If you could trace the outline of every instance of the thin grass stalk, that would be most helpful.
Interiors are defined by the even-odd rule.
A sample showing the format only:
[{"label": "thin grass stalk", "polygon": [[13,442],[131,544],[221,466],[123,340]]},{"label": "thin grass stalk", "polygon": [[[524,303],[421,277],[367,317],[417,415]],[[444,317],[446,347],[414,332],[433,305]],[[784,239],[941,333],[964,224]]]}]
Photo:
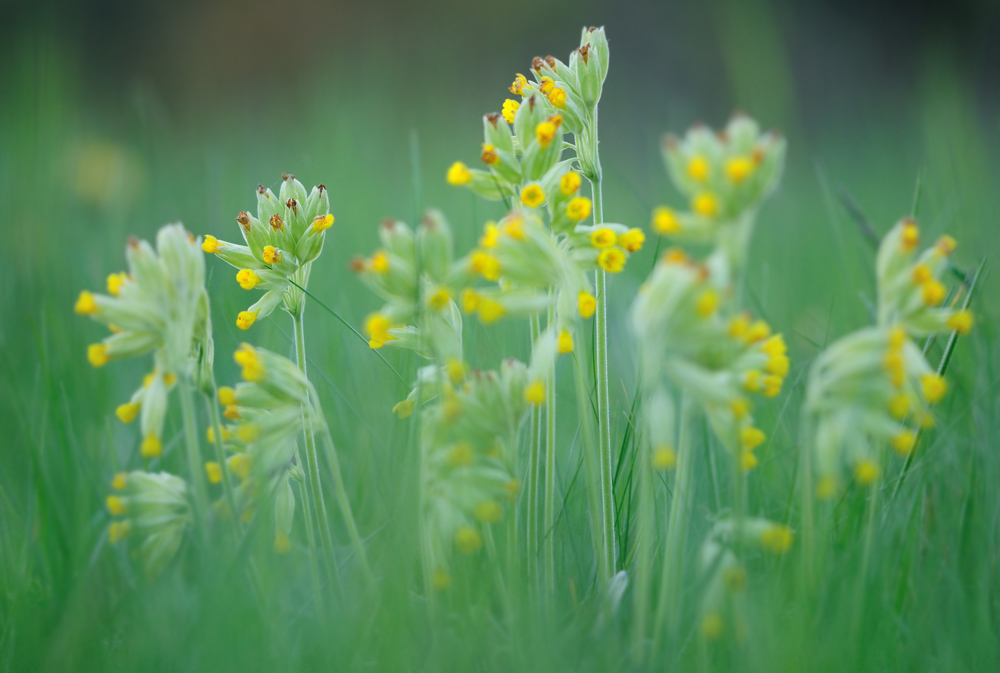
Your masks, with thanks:
[{"label": "thin grass stalk", "polygon": [[593,423],[595,415],[595,408],[585,376],[581,360],[574,355],[574,369],[576,389],[577,413],[580,420],[585,463],[587,474],[589,517],[598,577],[602,580],[610,575],[605,568],[606,556],[602,553],[603,519],[600,508],[602,502],[599,479],[599,444],[594,439],[595,429]]},{"label": "thin grass stalk", "polygon": [[[555,496],[556,444],[556,373],[554,358],[546,377],[545,413],[546,417],[545,443],[544,498],[543,521],[543,553],[545,569],[545,583],[546,593],[551,596],[555,590],[555,553],[554,542]],[[555,322],[555,306],[550,304],[547,319],[547,326],[552,327]]]},{"label": "thin grass stalk", "polygon": [[[541,408],[532,405],[530,418],[529,455],[529,461],[527,479],[527,519],[526,526],[528,577],[537,581],[539,577],[538,567],[539,562],[538,526],[539,520],[539,506],[541,485],[540,472],[540,457],[542,428],[541,421]],[[532,348],[536,344],[540,334],[540,321],[537,315],[532,315],[530,319],[530,333]]]},{"label": "thin grass stalk", "polygon": [[[306,494],[311,502],[320,539],[331,576],[336,575],[336,563],[327,513],[324,502],[318,462],[315,436],[308,410],[302,405],[302,420],[305,445],[306,481]],[[306,360],[304,334],[303,310],[293,320],[296,356],[296,363],[304,375],[306,374]]]},{"label": "thin grass stalk", "polygon": [[[599,478],[600,482],[602,534],[600,548],[605,572],[601,580],[606,581],[614,574],[616,568],[615,507],[612,475],[613,467],[611,443],[607,332],[607,281],[605,269],[598,268],[595,272],[596,300],[594,347],[595,377],[597,393],[599,456]],[[603,224],[602,188],[598,165],[598,177],[591,180],[594,224]],[[595,111],[592,157],[597,158],[596,111]]]},{"label": "thin grass stalk", "polygon": [[671,500],[661,582],[658,594],[656,614],[653,630],[651,657],[655,657],[658,651],[660,638],[665,626],[671,639],[676,637],[681,615],[680,594],[680,582],[682,575],[683,554],[687,531],[689,503],[691,495],[691,481],[693,473],[692,418],[694,413],[693,404],[686,394],[682,393],[675,485]]},{"label": "thin grass stalk", "polygon": [[[633,640],[633,656],[636,663],[641,664],[644,659],[643,647],[647,636],[650,604],[649,597],[652,586],[652,573],[653,551],[656,541],[655,514],[655,485],[649,451],[639,448],[640,453],[638,469],[638,510],[637,517],[639,529],[636,540],[636,554],[632,565],[635,584]],[[637,437],[637,447],[643,446]]]},{"label": "thin grass stalk", "polygon": [[360,536],[350,501],[348,497],[336,449],[331,438],[328,433],[323,433],[324,446],[333,476],[335,493],[350,540],[358,559],[366,580],[370,585],[374,585],[374,577],[369,564],[363,542]]},{"label": "thin grass stalk", "polygon": [[179,377],[179,395],[182,414],[190,481],[192,486],[196,526],[203,543],[208,543],[207,522],[208,502],[207,489],[198,438],[197,423],[190,380],[186,377]]},{"label": "thin grass stalk", "polygon": [[813,476],[812,469],[812,454],[810,442],[810,424],[808,418],[804,418],[800,425],[801,467],[800,481],[801,511],[801,582],[804,596],[808,598],[813,595],[816,579],[815,559],[816,549]]},{"label": "thin grass stalk", "polygon": [[856,645],[859,641],[865,608],[867,587],[874,533],[877,523],[876,513],[882,484],[876,483],[872,485],[872,491],[868,498],[866,510],[866,528],[862,560],[856,591],[854,610],[851,623],[851,643]]}]

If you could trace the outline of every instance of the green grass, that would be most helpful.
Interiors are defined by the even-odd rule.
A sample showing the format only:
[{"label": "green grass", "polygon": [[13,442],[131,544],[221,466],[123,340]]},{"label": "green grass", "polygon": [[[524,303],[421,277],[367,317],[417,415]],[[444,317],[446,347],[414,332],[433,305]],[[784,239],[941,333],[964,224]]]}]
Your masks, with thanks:
[{"label": "green grass", "polygon": [[[353,97],[316,90],[258,113],[220,109],[201,125],[174,127],[153,97],[138,96],[133,108],[108,110],[80,93],[56,51],[24,55],[6,86],[0,124],[0,186],[5,251],[0,269],[0,667],[4,670],[242,670],[572,671],[641,670],[629,657],[632,594],[612,613],[597,592],[572,369],[560,363],[556,549],[557,603],[542,611],[525,584],[509,577],[510,610],[500,603],[493,568],[482,554],[455,567],[455,585],[430,609],[420,583],[415,540],[414,430],[389,411],[409,390],[357,335],[315,301],[306,302],[309,367],[338,448],[353,506],[380,582],[377,598],[364,590],[338,517],[331,515],[344,579],[343,599],[326,605],[327,620],[316,617],[300,516],[288,557],[271,554],[269,533],[252,534],[238,546],[224,536],[200,550],[189,544],[161,577],[147,582],[122,546],[108,546],[103,501],[113,472],[138,465],[136,432],[112,415],[148,368],[132,360],[93,370],[85,361],[85,345],[102,337],[98,327],[71,312],[79,289],[102,287],[106,275],[121,268],[127,236],[151,237],[160,224],[181,219],[193,232],[233,236],[235,213],[253,206],[256,183],[276,184],[282,170],[328,185],[337,222],[309,285],[312,293],[356,329],[378,303],[347,270],[350,257],[375,248],[377,223],[386,216],[413,222],[420,208],[440,206],[456,231],[456,250],[471,248],[483,222],[501,211],[443,184],[443,171],[453,158],[472,159],[478,150],[480,109],[499,106],[500,86],[449,104],[379,87],[380,66],[372,66]],[[923,438],[905,484],[890,498],[902,461],[891,462],[875,520],[868,577],[860,577],[865,534],[865,493],[854,489],[821,516],[826,548],[815,596],[805,596],[798,584],[798,555],[749,559],[745,635],[702,648],[695,635],[668,649],[659,667],[722,670],[990,670],[1000,656],[1000,451],[997,285],[989,260],[974,306],[979,323],[970,337],[960,339],[947,373],[951,391],[940,409],[941,422]],[[759,408],[759,423],[771,436],[750,479],[749,512],[796,525],[799,413],[805,372],[819,347],[869,322],[873,254],[842,202],[846,191],[879,234],[912,208],[918,175],[922,176],[919,217],[928,238],[947,231],[960,241],[956,262],[967,269],[997,254],[999,139],[981,127],[969,89],[943,66],[929,67],[909,107],[808,132],[789,110],[789,164],[782,187],[762,211],[752,249],[749,282],[751,307],[789,337],[793,366],[784,394]],[[630,104],[639,85],[622,76],[601,107],[606,219],[646,227],[652,206],[675,199],[658,158],[657,135],[693,122]],[[631,477],[634,436],[628,429],[638,367],[625,325],[626,307],[656,258],[654,240],[611,282],[610,359],[613,432],[621,453],[616,477],[621,539],[633,543],[636,526]],[[257,344],[292,355],[292,322],[283,313],[242,334],[233,320],[247,302],[227,266],[209,259],[219,383],[233,383],[239,374],[229,355],[248,335]],[[693,569],[697,544],[726,505],[728,456],[698,433],[693,510],[685,557]],[[473,367],[494,368],[502,358],[529,355],[527,320],[485,328],[467,319],[466,348]],[[73,188],[100,156],[80,154],[80,142],[109,138],[117,179]],[[181,421],[175,409],[167,423],[165,469],[184,474]],[[696,573],[686,571],[685,637],[695,628]],[[408,381],[417,365],[413,357],[386,352],[387,361]],[[669,496],[663,483],[658,495],[658,531],[663,537]],[[245,571],[252,558],[260,582],[257,596]],[[854,625],[857,591],[865,597],[860,626]],[[941,356],[943,340],[929,350],[932,364]]]}]

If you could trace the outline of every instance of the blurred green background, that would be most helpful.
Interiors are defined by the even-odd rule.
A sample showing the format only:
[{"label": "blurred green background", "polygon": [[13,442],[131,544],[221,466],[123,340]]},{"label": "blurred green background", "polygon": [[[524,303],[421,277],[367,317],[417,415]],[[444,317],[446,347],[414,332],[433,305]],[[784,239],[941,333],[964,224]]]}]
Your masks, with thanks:
[{"label": "blurred green background", "polygon": [[[150,238],[163,223],[181,220],[192,232],[236,239],[235,214],[254,207],[257,183],[277,189],[282,171],[329,188],[336,224],[309,289],[354,326],[379,304],[347,271],[349,259],[377,247],[377,224],[387,216],[412,222],[423,208],[440,207],[453,226],[459,252],[472,247],[485,220],[501,211],[445,184],[444,171],[457,158],[473,165],[480,149],[482,113],[499,110],[515,71],[526,72],[533,55],[568,56],[584,25],[606,25],[613,55],[600,109],[607,220],[646,228],[654,205],[678,204],[658,155],[660,137],[700,121],[720,127],[734,110],[743,110],[789,137],[788,165],[783,186],[761,212],[749,280],[754,308],[787,334],[800,371],[821,344],[865,324],[873,291],[872,252],[855,225],[848,201],[881,233],[912,210],[920,181],[919,217],[928,241],[945,231],[960,240],[955,262],[968,268],[1000,251],[1000,5],[990,0],[950,2],[740,0],[656,2],[287,2],[221,0],[150,2],[5,2],[0,8],[0,229],[4,243],[0,274],[0,667],[6,670],[72,670],[97,665],[167,670],[188,665],[257,668],[275,661],[309,662],[315,646],[295,639],[302,608],[281,628],[289,646],[260,646],[273,622],[232,617],[249,606],[231,586],[191,624],[180,623],[196,599],[181,577],[138,589],[125,558],[104,546],[102,501],[111,473],[135,457],[134,430],[113,422],[113,409],[141,379],[143,363],[129,362],[95,371],[85,364],[85,345],[102,337],[99,327],[71,313],[73,301],[82,288],[102,289],[106,275],[121,268],[127,236]],[[364,528],[372,531],[393,513],[408,430],[392,423],[387,409],[408,392],[355,335],[311,303],[307,337],[317,383],[342,453]],[[1000,417],[994,383],[998,283],[994,274],[982,285],[976,307],[981,329],[959,351],[953,368],[986,424],[970,425],[961,441],[976,439]],[[623,320],[628,303],[656,257],[654,239],[611,284],[611,384],[616,419],[629,404],[636,366]],[[220,382],[237,378],[228,353],[248,335],[235,329],[235,314],[249,303],[225,265],[209,259]],[[475,366],[495,367],[503,356],[527,357],[526,324],[487,330],[468,322],[470,353]],[[761,509],[788,496],[795,427],[774,431],[785,442],[763,467]],[[287,350],[290,325],[279,315],[249,335],[260,345]],[[277,616],[304,597],[305,583],[292,584]],[[228,628],[225,649],[203,646],[214,628]],[[984,512],[997,512],[997,497],[984,491]],[[415,363],[394,355],[394,363],[409,376]],[[297,572],[275,563],[268,577]],[[145,648],[120,646],[141,635]]]}]

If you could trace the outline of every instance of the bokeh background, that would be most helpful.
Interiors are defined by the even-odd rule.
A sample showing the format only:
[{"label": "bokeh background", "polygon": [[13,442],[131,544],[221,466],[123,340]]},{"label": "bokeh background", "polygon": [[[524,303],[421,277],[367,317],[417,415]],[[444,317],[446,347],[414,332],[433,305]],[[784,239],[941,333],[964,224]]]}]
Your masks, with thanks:
[{"label": "bokeh background", "polygon": [[[605,219],[645,228],[654,205],[680,202],[668,183],[659,154],[660,137],[699,122],[719,126],[740,109],[789,138],[788,168],[782,187],[764,209],[754,243],[750,284],[754,307],[787,334],[802,363],[820,344],[866,323],[872,290],[872,250],[856,225],[861,218],[879,233],[916,208],[928,240],[946,231],[961,241],[955,261],[966,268],[1000,251],[1000,5],[994,0],[918,1],[862,0],[575,1],[271,2],[256,0],[37,2],[0,2],[0,385],[0,654],[0,665],[77,662],[108,636],[95,625],[122,614],[126,591],[94,542],[106,522],[99,505],[113,466],[134,453],[134,436],[112,421],[112,410],[142,376],[139,363],[93,371],[84,364],[85,347],[102,333],[70,310],[80,288],[102,288],[105,276],[122,265],[127,236],[151,237],[161,224],[181,220],[192,232],[236,239],[235,214],[254,207],[258,182],[276,189],[283,171],[329,187],[336,222],[310,290],[355,326],[378,304],[346,270],[351,257],[377,247],[376,225],[386,216],[411,221],[426,207],[440,207],[454,227],[458,251],[472,247],[484,220],[501,212],[444,183],[444,171],[456,158],[474,164],[481,140],[481,114],[499,109],[515,72],[527,72],[531,57],[551,53],[566,59],[584,25],[606,25],[613,55],[601,107],[601,150],[606,182]],[[391,492],[392,479],[376,477],[403,431],[387,429],[385,407],[407,393],[351,332],[312,304],[308,336],[329,415],[363,485],[370,477]],[[654,240],[612,284],[612,390],[633,386],[635,365],[623,323],[627,303],[656,257]],[[225,354],[243,338],[232,322],[248,301],[223,265],[209,261],[219,352]],[[524,324],[490,332],[470,325],[475,365],[492,367],[505,355],[527,356]],[[988,276],[978,300],[982,339],[956,360],[966,370],[996,353],[997,280]],[[285,349],[290,326],[275,319],[254,329],[257,342]],[[385,501],[358,485],[359,508],[374,520]],[[220,382],[235,379],[235,366],[218,356]]]}]

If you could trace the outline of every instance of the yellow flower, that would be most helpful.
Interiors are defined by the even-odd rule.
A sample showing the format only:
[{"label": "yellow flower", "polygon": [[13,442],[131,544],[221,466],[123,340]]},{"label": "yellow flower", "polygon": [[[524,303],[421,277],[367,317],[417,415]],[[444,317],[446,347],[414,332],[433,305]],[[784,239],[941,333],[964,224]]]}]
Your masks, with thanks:
[{"label": "yellow flower", "polygon": [[748,392],[759,392],[763,387],[763,374],[758,370],[749,370],[744,373],[743,388]]},{"label": "yellow flower", "polygon": [[676,466],[677,458],[675,450],[668,445],[659,445],[653,450],[652,459],[652,466],[659,471],[666,471],[672,469]]},{"label": "yellow flower", "polygon": [[943,284],[936,280],[931,280],[923,284],[922,291],[922,296],[924,303],[928,306],[936,306],[940,304],[946,293],[946,289]]},{"label": "yellow flower", "polygon": [[518,73],[515,78],[509,89],[512,94],[517,95],[523,95],[523,88],[528,85],[528,81],[524,75]]},{"label": "yellow flower", "polygon": [[562,354],[566,354],[573,351],[574,345],[572,336],[568,330],[562,329],[558,336],[558,352]]},{"label": "yellow flower", "polygon": [[77,301],[74,306],[74,310],[77,314],[84,315],[94,315],[98,310],[93,294],[88,291],[82,291],[79,296]]},{"label": "yellow flower", "polygon": [[392,407],[392,411],[399,419],[404,419],[410,416],[415,406],[414,402],[410,400],[402,400]]},{"label": "yellow flower", "polygon": [[578,309],[581,316],[586,319],[592,317],[596,311],[597,303],[596,298],[590,293],[585,291],[581,291],[578,296]]},{"label": "yellow flower", "polygon": [[777,376],[783,378],[787,376],[790,366],[790,360],[786,355],[780,354],[771,355],[767,363],[766,368],[769,373]]},{"label": "yellow flower", "polygon": [[116,410],[116,415],[123,423],[128,424],[134,421],[141,408],[140,403],[130,402],[118,406]]},{"label": "yellow flower", "polygon": [[313,221],[311,225],[315,233],[319,233],[330,228],[334,223],[334,216],[331,214],[327,214],[323,216],[317,216]]},{"label": "yellow flower", "polygon": [[451,587],[452,581],[451,575],[446,570],[440,569],[436,569],[432,574],[431,580],[432,588],[437,591],[443,591],[447,590]]},{"label": "yellow flower", "polygon": [[266,376],[266,369],[257,352],[249,343],[242,343],[240,347],[234,352],[234,361],[242,367],[241,375],[244,380],[251,382],[256,382],[263,381]]},{"label": "yellow flower", "polygon": [[510,99],[506,99],[503,104],[502,109],[502,115],[505,121],[510,124],[514,123],[515,115],[521,104],[518,101]]},{"label": "yellow flower", "polygon": [[[214,427],[209,427],[206,431],[206,438],[209,443],[214,445],[216,440]],[[225,427],[221,427],[221,431],[223,443],[232,437],[232,432]]]},{"label": "yellow flower", "polygon": [[464,362],[460,359],[453,357],[448,359],[447,363],[445,365],[445,370],[450,380],[454,385],[460,382],[465,378],[467,371]]},{"label": "yellow flower", "polygon": [[581,183],[581,178],[579,174],[573,171],[570,171],[563,175],[560,181],[560,190],[564,196],[570,196],[579,190]]},{"label": "yellow flower", "polygon": [[547,93],[547,97],[550,103],[556,108],[561,109],[565,107],[567,95],[564,89],[556,87]]},{"label": "yellow flower", "polygon": [[160,438],[151,432],[150,434],[146,436],[140,446],[140,453],[143,458],[150,458],[159,457],[162,453],[162,444]]},{"label": "yellow flower", "polygon": [[234,388],[226,386],[218,387],[217,395],[219,403],[223,406],[228,406],[236,403],[236,392]]},{"label": "yellow flower", "polygon": [[652,227],[655,232],[661,235],[667,235],[677,233],[680,229],[680,225],[672,209],[664,206],[659,206],[653,212],[652,223]]},{"label": "yellow flower", "polygon": [[704,217],[714,217],[718,211],[718,200],[714,195],[708,192],[703,192],[698,194],[692,199],[691,206],[693,211]]},{"label": "yellow flower", "polygon": [[478,522],[490,524],[497,523],[502,520],[504,512],[502,506],[494,500],[486,500],[477,504],[474,509],[473,514]]},{"label": "yellow flower", "polygon": [[735,398],[729,405],[734,417],[738,419],[742,418],[748,414],[750,410],[750,406],[747,400],[740,398]]},{"label": "yellow flower", "polygon": [[709,289],[703,292],[697,300],[695,306],[695,310],[698,315],[702,317],[707,317],[713,314],[717,309],[719,301],[718,296],[714,290]]},{"label": "yellow flower", "polygon": [[941,400],[947,391],[947,383],[940,375],[933,373],[922,375],[921,380],[923,393],[925,398],[929,404],[934,404]]},{"label": "yellow flower", "polygon": [[484,248],[492,248],[496,246],[499,235],[499,230],[495,223],[491,221],[486,223],[484,226],[484,234],[479,240],[479,245]]},{"label": "yellow flower", "polygon": [[114,521],[109,525],[108,534],[108,539],[111,544],[116,544],[123,538],[127,537],[129,529],[129,525],[127,521]]},{"label": "yellow flower", "polygon": [[744,337],[747,343],[753,344],[768,338],[771,334],[771,327],[763,320],[757,320],[749,327]]},{"label": "yellow flower", "polygon": [[918,244],[920,239],[919,230],[915,222],[909,221],[904,223],[901,238],[901,247],[905,252],[909,252],[915,249]]},{"label": "yellow flower", "polygon": [[879,466],[872,459],[862,459],[855,465],[854,476],[857,482],[862,485],[868,485],[877,480],[880,474]]},{"label": "yellow flower", "polygon": [[463,310],[467,313],[475,311],[478,307],[480,300],[480,296],[474,291],[470,289],[464,289],[461,298]]},{"label": "yellow flower", "polygon": [[904,419],[908,413],[910,408],[910,402],[907,396],[902,394],[899,394],[890,399],[888,406],[889,415],[898,420]]},{"label": "yellow flower", "polygon": [[949,255],[957,248],[957,243],[954,238],[948,235],[942,235],[935,244],[935,248],[937,252],[943,255]]},{"label": "yellow flower", "polygon": [[237,273],[236,278],[239,285],[245,290],[251,290],[262,282],[260,278],[253,270],[247,269],[243,269]]},{"label": "yellow flower", "polygon": [[966,310],[962,310],[949,317],[947,321],[947,326],[951,329],[963,335],[969,333],[974,324],[974,319],[972,313]]},{"label": "yellow flower", "polygon": [[483,252],[477,252],[472,255],[470,262],[470,271],[481,274],[486,280],[495,281],[499,279],[500,275],[500,264],[495,258],[488,254]]},{"label": "yellow flower", "polygon": [[120,491],[125,489],[127,484],[127,473],[121,472],[115,474],[111,482],[111,487],[112,489]]},{"label": "yellow flower", "polygon": [[755,455],[749,450],[743,450],[740,455],[739,466],[742,471],[746,472],[756,467],[759,461]]},{"label": "yellow flower", "polygon": [[765,434],[759,429],[752,426],[748,426],[742,430],[740,434],[741,438],[741,443],[746,450],[751,451],[762,444],[766,438]]},{"label": "yellow flower", "polygon": [[707,640],[715,641],[720,639],[724,632],[725,626],[722,616],[717,612],[713,611],[706,614],[703,618],[700,627],[700,634]]},{"label": "yellow flower", "polygon": [[88,348],[87,354],[88,360],[93,367],[103,367],[110,359],[107,353],[106,345],[98,343],[100,344],[91,344]]},{"label": "yellow flower", "polygon": [[513,239],[521,241],[524,240],[525,235],[523,227],[524,222],[522,217],[518,216],[510,217],[503,226],[502,232]]},{"label": "yellow flower", "polygon": [[449,184],[456,186],[460,186],[465,185],[471,182],[473,178],[472,174],[465,164],[457,160],[447,171],[446,179]]},{"label": "yellow flower", "polygon": [[617,235],[611,228],[602,228],[596,230],[592,233],[590,238],[592,246],[596,248],[606,248],[614,245],[617,241]]},{"label": "yellow flower", "polygon": [[222,471],[218,462],[211,461],[206,463],[204,465],[208,481],[212,484],[219,484],[222,480]]},{"label": "yellow flower", "polygon": [[735,183],[740,183],[750,175],[754,168],[754,164],[751,158],[743,156],[729,158],[726,163],[726,173],[730,180]]},{"label": "yellow flower", "polygon": [[913,268],[912,275],[912,282],[917,285],[922,285],[932,279],[932,273],[929,267],[925,264],[918,264]]},{"label": "yellow flower", "polygon": [[241,416],[238,406],[234,405],[228,405],[223,412],[223,416],[229,420],[240,420]]},{"label": "yellow flower", "polygon": [[482,544],[481,536],[474,528],[467,526],[462,526],[455,532],[455,544],[459,551],[465,554],[472,554],[478,551]]},{"label": "yellow flower", "polygon": [[699,182],[703,183],[708,180],[710,173],[710,165],[706,158],[700,155],[695,155],[688,161],[687,170],[689,177]]},{"label": "yellow flower", "polygon": [[238,314],[236,325],[242,330],[248,330],[256,321],[259,310],[254,311],[243,311]]},{"label": "yellow flower", "polygon": [[379,313],[373,313],[366,318],[365,328],[370,337],[369,346],[373,349],[377,349],[381,347],[389,341],[396,338],[387,332],[391,325],[390,321],[383,315]]},{"label": "yellow flower", "polygon": [[429,305],[436,310],[442,310],[448,305],[452,297],[451,292],[446,288],[440,288],[429,298]]},{"label": "yellow flower", "polygon": [[448,457],[448,462],[451,467],[463,467],[472,464],[474,457],[474,453],[472,447],[466,442],[459,442],[454,445],[450,451]]},{"label": "yellow flower", "polygon": [[909,455],[913,447],[916,440],[915,434],[908,429],[904,429],[892,437],[891,444],[894,450],[901,456],[905,457]]},{"label": "yellow flower", "polygon": [[207,253],[212,254],[217,253],[219,249],[220,245],[218,240],[214,236],[206,235],[202,244],[202,250]]},{"label": "yellow flower", "polygon": [[632,228],[619,237],[618,242],[627,252],[632,253],[638,252],[642,247],[645,241],[644,233],[640,229]]},{"label": "yellow flower", "polygon": [[379,250],[374,253],[370,262],[370,267],[379,274],[384,274],[388,271],[390,267],[387,254],[383,251]]},{"label": "yellow flower", "polygon": [[106,501],[107,509],[112,516],[121,516],[125,514],[126,508],[124,500],[120,496],[108,495]]},{"label": "yellow flower", "polygon": [[553,79],[547,76],[543,76],[540,80],[539,85],[539,89],[542,93],[547,95],[554,90],[555,87]]},{"label": "yellow flower", "polygon": [[[237,453],[228,458],[227,462],[229,467],[232,471],[241,481],[245,481],[250,475],[253,466],[251,458],[246,453]],[[245,441],[253,441],[255,438]],[[247,427],[255,427],[253,426],[244,426]]]},{"label": "yellow flower", "polygon": [[567,203],[566,214],[571,221],[579,221],[585,219],[590,215],[592,207],[591,199],[585,197],[575,197]]},{"label": "yellow flower", "polygon": [[766,550],[778,554],[782,554],[788,551],[791,547],[794,537],[793,531],[787,526],[783,525],[773,524],[764,529],[760,535],[760,544]]},{"label": "yellow flower", "polygon": [[816,488],[816,495],[818,499],[827,500],[833,498],[836,494],[838,490],[838,486],[836,478],[831,475],[825,475],[818,480]]},{"label": "yellow flower", "polygon": [[547,148],[554,138],[557,129],[557,125],[551,121],[545,121],[538,124],[535,131],[537,140],[542,148]]},{"label": "yellow flower", "polygon": [[280,263],[282,258],[280,251],[271,246],[264,246],[262,253],[262,257],[265,263],[270,264],[275,264]]},{"label": "yellow flower", "polygon": [[120,295],[121,290],[128,278],[127,274],[121,272],[116,274],[112,274],[107,277],[107,289],[109,294],[116,297]]},{"label": "yellow flower", "polygon": [[764,386],[763,395],[770,398],[776,397],[780,393],[783,381],[782,377],[774,375],[764,376],[763,382]]},{"label": "yellow flower", "polygon": [[541,206],[545,199],[545,195],[540,185],[532,184],[525,187],[521,192],[520,198],[522,203],[527,206],[533,208]]},{"label": "yellow flower", "polygon": [[527,386],[524,392],[524,398],[527,403],[538,406],[545,402],[545,387],[542,381],[534,381]]},{"label": "yellow flower", "polygon": [[626,259],[624,252],[617,248],[606,248],[600,253],[597,260],[598,265],[605,270],[611,273],[617,273],[623,270]]},{"label": "yellow flower", "polygon": [[481,298],[477,307],[477,312],[480,320],[485,324],[491,324],[497,321],[504,315],[505,311],[504,307],[494,300],[486,298]]}]

